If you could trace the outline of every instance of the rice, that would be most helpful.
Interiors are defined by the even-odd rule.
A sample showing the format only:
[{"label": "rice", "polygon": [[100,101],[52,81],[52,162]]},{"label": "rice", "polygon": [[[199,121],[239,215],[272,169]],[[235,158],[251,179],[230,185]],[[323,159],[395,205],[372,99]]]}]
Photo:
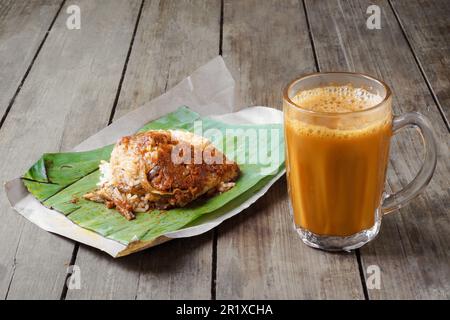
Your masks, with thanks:
[{"label": "rice", "polygon": [[[128,220],[135,219],[135,212],[145,212],[155,209],[166,209],[184,206],[206,193],[210,195],[219,192],[224,192],[232,188],[239,174],[239,169],[236,163],[229,160],[206,139],[188,132],[176,130],[172,131],[154,130],[121,138],[113,149],[109,163],[103,160],[99,166],[101,175],[95,191],[85,194],[84,198],[93,201],[104,203],[109,208],[115,208]],[[223,159],[222,163],[216,163],[208,164],[203,161],[197,164],[193,162],[176,164],[171,160],[172,151],[181,144],[191,150],[190,161],[194,158],[195,150],[203,151],[207,148],[213,148],[214,153]]]}]

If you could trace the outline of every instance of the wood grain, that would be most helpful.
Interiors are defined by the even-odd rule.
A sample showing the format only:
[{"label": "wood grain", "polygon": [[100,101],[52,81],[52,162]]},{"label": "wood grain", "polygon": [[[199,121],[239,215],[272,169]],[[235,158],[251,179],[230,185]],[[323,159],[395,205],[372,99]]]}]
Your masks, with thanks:
[{"label": "wood grain", "polygon": [[[364,298],[355,254],[329,254],[306,247],[293,229],[289,212],[286,182],[284,178],[273,186],[269,192],[253,206],[236,217],[229,220],[218,228],[217,259],[217,284],[216,293],[218,299],[247,299],[346,298],[359,299]],[[277,108],[281,107],[281,93],[284,86],[295,77],[315,70],[315,64],[302,3],[298,1],[225,1],[224,8],[223,43],[223,55],[238,85],[239,106],[265,105]]]},{"label": "wood grain", "polygon": [[[220,1],[146,1],[142,13],[115,114],[115,119],[138,107],[144,103],[160,95],[218,54],[220,34]],[[117,259],[113,259],[98,251],[81,246],[76,261],[82,270],[88,270],[84,275],[84,289],[68,291],[67,299],[115,299],[119,298],[132,299],[209,299],[211,294],[212,236],[211,232],[201,236],[187,239],[175,240],[133,255]],[[105,270],[104,274],[95,270]]]},{"label": "wood grain", "polygon": [[[103,0],[99,1],[82,0],[70,2],[80,6],[82,18],[81,30],[68,30],[65,24],[67,17],[63,8],[38,57],[0,132],[0,152],[2,159],[0,166],[0,180],[4,181],[20,175],[44,152],[67,150],[99,130],[107,124],[129,45],[140,1]],[[74,245],[72,241],[50,234],[27,222],[10,208],[2,188],[0,202],[1,213],[0,220],[0,295],[12,299],[37,298],[56,299],[60,297],[66,275],[67,265],[70,261]]]},{"label": "wood grain", "polygon": [[416,1],[398,0],[391,1],[393,7],[399,18],[399,20],[424,73],[430,85],[440,107],[446,118],[447,126],[449,129],[450,113],[450,17],[450,2],[446,0],[438,0],[430,1],[420,0]]},{"label": "wood grain", "polygon": [[[378,265],[381,270],[381,288],[369,290],[369,298],[374,299],[448,299],[450,291],[449,235],[450,221],[449,144],[448,130],[429,91],[392,11],[387,1],[307,1],[307,11],[310,18],[311,30],[321,70],[348,70],[368,73],[386,81],[394,91],[394,112],[398,114],[416,110],[427,116],[433,124],[438,140],[439,153],[438,163],[434,177],[425,192],[401,210],[385,217],[378,238],[360,251],[364,270],[371,265]],[[398,190],[414,177],[421,163],[422,158],[420,140],[417,134],[403,132],[393,139],[388,180],[391,189]],[[367,16],[366,9],[371,4],[378,4],[382,10],[381,30],[368,30],[365,25]]]},{"label": "wood grain", "polygon": [[62,0],[47,0],[27,1],[5,0],[0,2],[0,93],[0,119],[3,116],[15,94],[28,68],[32,62],[33,58],[45,36],[46,32],[50,26],[61,4]]}]

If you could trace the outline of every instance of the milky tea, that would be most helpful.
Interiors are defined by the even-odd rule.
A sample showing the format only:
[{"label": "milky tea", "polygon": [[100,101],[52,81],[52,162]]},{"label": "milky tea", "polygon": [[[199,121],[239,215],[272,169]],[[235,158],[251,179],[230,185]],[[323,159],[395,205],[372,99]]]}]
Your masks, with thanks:
[{"label": "milky tea", "polygon": [[[285,112],[285,133],[287,148],[287,170],[295,225],[317,235],[338,236],[349,236],[372,227],[375,223],[377,209],[381,203],[388,160],[390,139],[392,134],[392,116],[389,110],[382,116],[372,118],[364,112],[358,119],[358,111],[369,109],[382,101],[382,97],[371,93],[361,88],[355,88],[350,85],[320,87],[298,92],[291,100],[304,111],[302,117],[289,111]],[[351,112],[356,114],[350,123],[346,123],[340,115]],[[315,119],[311,114],[320,114],[325,116]]]}]

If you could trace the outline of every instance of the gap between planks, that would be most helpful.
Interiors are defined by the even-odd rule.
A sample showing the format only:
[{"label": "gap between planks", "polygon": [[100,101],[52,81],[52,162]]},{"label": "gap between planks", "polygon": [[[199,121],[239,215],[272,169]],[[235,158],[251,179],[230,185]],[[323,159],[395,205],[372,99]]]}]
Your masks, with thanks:
[{"label": "gap between planks", "polygon": [[[62,1],[46,32],[37,49],[18,86],[5,111],[0,121],[0,131],[15,101],[23,86],[42,48],[47,39],[48,35],[52,28],[59,14],[64,6],[66,0],[62,0]],[[13,269],[7,290],[5,296],[5,300],[7,300],[11,285],[13,281],[15,272],[16,259],[17,251],[19,247],[20,241],[20,236],[19,241],[17,245],[16,251],[14,255],[13,263],[14,263]]]},{"label": "gap between planks", "polygon": [[[122,71],[117,90],[115,98],[113,104],[108,122],[108,126],[112,123],[115,113],[116,108],[120,95],[124,78],[126,73],[129,59],[132,51],[135,38],[142,12],[145,0],[141,0],[140,8],[139,9],[136,20],[127,54]],[[79,242],[75,242],[70,263],[71,266],[75,264],[78,251],[80,244]],[[64,283],[61,294],[60,300],[65,300],[68,290],[67,281],[71,274],[67,274],[66,280]]]},{"label": "gap between planks", "polygon": [[445,115],[443,108],[426,74],[422,64],[417,55],[413,47],[404,27],[398,14],[393,5],[391,0],[387,0],[388,3],[394,15],[407,44],[411,52],[423,78],[426,85],[443,120],[446,126],[448,131],[450,132],[450,125],[449,121]]},{"label": "gap between planks", "polygon": [[[217,228],[214,228],[213,232],[212,255],[211,278],[211,300],[216,300],[217,270],[217,252],[218,232]],[[222,56],[223,50],[223,35],[224,13],[224,0],[221,0],[220,7],[220,13],[219,44],[219,55]]]},{"label": "gap between planks", "polygon": [[1,129],[11,109],[27,78],[43,46],[47,39],[49,33],[53,27],[54,24],[66,1],[67,0],[62,0],[62,1],[46,32],[37,49],[28,67],[25,72],[25,73],[20,82],[3,115],[0,121],[0,129]]}]

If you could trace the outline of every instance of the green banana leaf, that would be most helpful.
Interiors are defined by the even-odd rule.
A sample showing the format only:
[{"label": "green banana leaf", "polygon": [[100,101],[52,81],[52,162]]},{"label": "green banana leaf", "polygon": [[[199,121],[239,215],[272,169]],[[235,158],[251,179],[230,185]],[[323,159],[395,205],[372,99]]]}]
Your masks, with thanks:
[{"label": "green banana leaf", "polygon": [[[23,182],[29,192],[45,206],[61,213],[78,225],[108,238],[127,245],[137,242],[149,243],[166,233],[174,231],[193,224],[207,215],[219,216],[240,205],[263,187],[284,168],[283,132],[280,124],[256,125],[235,125],[223,123],[209,118],[203,118],[186,107],[181,107],[177,110],[146,125],[138,131],[161,129],[180,129],[194,132],[196,125],[201,124],[205,136],[231,159],[245,159],[244,163],[239,163],[241,174],[234,187],[228,191],[206,199],[199,199],[185,207],[162,211],[156,210],[136,214],[136,219],[128,221],[114,209],[109,209],[103,204],[85,200],[82,196],[96,188],[100,174],[98,167],[102,160],[108,161],[114,145],[110,145],[94,150],[83,152],[49,153],[44,154],[22,177]],[[268,145],[266,158],[278,152],[279,165],[272,169],[272,163],[262,164],[247,161],[259,151],[252,150],[246,140],[235,137],[226,139],[230,130],[238,130],[255,129],[278,130],[277,141],[271,141],[272,137],[269,133],[266,140],[261,140]],[[213,135],[207,137],[206,132],[217,132],[218,129],[222,134],[222,140]]]}]

